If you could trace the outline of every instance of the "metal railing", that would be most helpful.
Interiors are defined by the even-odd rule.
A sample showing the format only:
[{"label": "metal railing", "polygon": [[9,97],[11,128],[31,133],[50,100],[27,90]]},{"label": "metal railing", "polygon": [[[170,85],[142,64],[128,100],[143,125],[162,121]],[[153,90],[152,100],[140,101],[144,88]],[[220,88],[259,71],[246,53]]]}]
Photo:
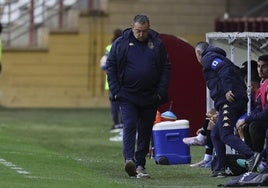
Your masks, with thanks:
[{"label": "metal railing", "polygon": [[3,27],[3,31],[1,35],[2,42],[4,47],[23,46],[38,46],[37,41],[37,33],[38,29],[44,27],[50,29],[61,29],[68,28],[68,26],[65,19],[70,9],[71,10],[76,9],[79,11],[91,11],[96,5],[100,1],[92,0],[0,0],[1,23]]}]

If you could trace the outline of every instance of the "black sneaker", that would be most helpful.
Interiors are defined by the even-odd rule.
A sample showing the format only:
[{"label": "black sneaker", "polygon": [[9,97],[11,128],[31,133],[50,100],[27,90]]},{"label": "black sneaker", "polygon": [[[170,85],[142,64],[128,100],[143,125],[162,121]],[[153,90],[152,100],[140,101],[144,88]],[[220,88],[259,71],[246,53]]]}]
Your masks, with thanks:
[{"label": "black sneaker", "polygon": [[256,172],[257,170],[257,168],[261,160],[261,154],[256,152],[253,156],[246,160],[246,165],[248,172]]},{"label": "black sneaker", "polygon": [[125,165],[125,170],[130,177],[136,177],[137,174],[136,169],[135,162],[134,164],[133,160],[126,160]]},{"label": "black sneaker", "polygon": [[213,171],[210,176],[210,177],[214,177],[221,178],[225,177],[228,175],[224,172],[226,171],[221,170],[219,171]]}]

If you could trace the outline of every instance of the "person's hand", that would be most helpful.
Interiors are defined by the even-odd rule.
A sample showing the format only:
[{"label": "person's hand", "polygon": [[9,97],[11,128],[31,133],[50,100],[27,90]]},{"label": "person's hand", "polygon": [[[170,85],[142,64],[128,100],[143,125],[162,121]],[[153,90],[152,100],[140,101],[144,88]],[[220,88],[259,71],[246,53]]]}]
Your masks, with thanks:
[{"label": "person's hand", "polygon": [[212,129],[215,124],[214,122],[210,121],[208,124],[207,130],[212,130]]},{"label": "person's hand", "polygon": [[110,91],[109,98],[111,101],[116,101],[118,97],[118,95],[117,94],[113,95]]},{"label": "person's hand", "polygon": [[234,102],[234,95],[230,89],[225,95],[226,98],[228,102]]},{"label": "person's hand", "polygon": [[211,116],[209,120],[210,120],[211,123],[215,124],[218,119],[218,113],[215,113],[215,114]]},{"label": "person's hand", "polygon": [[209,118],[207,119],[209,120],[208,127],[207,129],[210,130],[212,130],[213,125],[214,126],[218,119],[218,114],[216,111],[215,114],[214,114]]},{"label": "person's hand", "polygon": [[213,108],[209,110],[206,114],[207,117],[210,118],[218,112]]},{"label": "person's hand", "polygon": [[236,128],[238,129],[242,128],[245,124],[245,119],[242,119],[238,120],[236,124]]}]

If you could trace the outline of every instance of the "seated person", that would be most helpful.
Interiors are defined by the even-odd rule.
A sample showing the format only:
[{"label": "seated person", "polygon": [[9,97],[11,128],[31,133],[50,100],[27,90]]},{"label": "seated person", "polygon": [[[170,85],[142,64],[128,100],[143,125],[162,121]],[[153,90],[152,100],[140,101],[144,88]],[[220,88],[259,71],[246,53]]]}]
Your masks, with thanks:
[{"label": "seated person", "polygon": [[[258,58],[258,63],[257,61],[258,66],[257,71],[258,69],[258,73],[261,78],[260,86],[258,94],[256,98],[256,107],[251,112],[244,120],[242,123],[246,124],[245,125],[243,130],[245,143],[251,147],[253,151],[261,152],[263,151],[266,137],[266,131],[268,127],[267,120],[268,122],[268,107],[267,103],[268,97],[268,55],[263,55]],[[238,163],[241,167],[243,164],[241,164],[241,160],[237,160]],[[248,163],[244,162],[244,166],[248,168]],[[254,163],[259,162],[261,161],[259,160]]]}]

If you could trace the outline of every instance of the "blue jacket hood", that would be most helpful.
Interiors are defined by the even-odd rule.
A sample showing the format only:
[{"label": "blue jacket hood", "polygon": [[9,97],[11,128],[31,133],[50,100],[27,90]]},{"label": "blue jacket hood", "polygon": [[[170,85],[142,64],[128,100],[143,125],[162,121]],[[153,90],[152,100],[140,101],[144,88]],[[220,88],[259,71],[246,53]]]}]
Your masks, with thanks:
[{"label": "blue jacket hood", "polygon": [[212,46],[208,46],[206,50],[202,53],[202,63],[204,67],[205,62],[209,61],[209,62],[213,61],[216,57],[226,57],[226,52],[222,49],[218,47]]},{"label": "blue jacket hood", "polygon": [[226,57],[226,52],[222,49],[218,47],[212,46],[208,46],[206,50],[203,52],[202,56],[206,55],[205,54],[209,52],[213,52],[219,54],[220,54]]}]

